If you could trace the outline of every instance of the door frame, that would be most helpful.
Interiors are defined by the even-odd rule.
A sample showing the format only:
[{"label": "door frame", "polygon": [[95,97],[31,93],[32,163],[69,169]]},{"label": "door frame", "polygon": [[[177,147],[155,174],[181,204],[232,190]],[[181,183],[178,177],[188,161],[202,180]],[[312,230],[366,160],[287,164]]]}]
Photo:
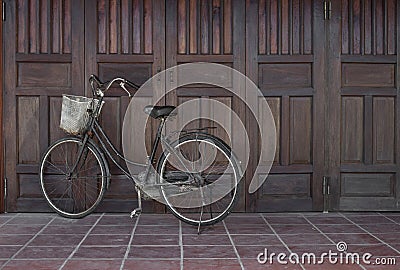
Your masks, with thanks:
[{"label": "door frame", "polygon": [[[1,129],[0,134],[0,152],[2,157],[0,164],[0,213],[1,213],[5,211],[4,199],[4,184],[5,184],[3,180],[4,178],[4,163],[5,157],[3,149],[4,142],[3,141],[3,33],[2,29],[3,25],[3,21],[1,17],[0,22],[0,64],[1,62],[0,69],[0,121],[0,125]],[[0,7],[0,14],[3,14],[3,6],[1,2]]]}]

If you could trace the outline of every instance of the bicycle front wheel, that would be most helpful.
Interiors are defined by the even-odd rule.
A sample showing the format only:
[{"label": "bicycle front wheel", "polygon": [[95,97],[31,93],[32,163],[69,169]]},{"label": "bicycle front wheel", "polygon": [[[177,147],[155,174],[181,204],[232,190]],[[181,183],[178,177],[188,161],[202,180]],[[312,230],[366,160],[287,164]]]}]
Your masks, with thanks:
[{"label": "bicycle front wheel", "polygon": [[238,193],[238,184],[240,177],[239,166],[230,148],[224,142],[209,134],[194,133],[185,136],[172,144],[173,150],[163,153],[159,160],[157,169],[161,195],[168,209],[178,218],[184,222],[192,225],[201,226],[212,225],[222,220],[229,214],[235,203]]},{"label": "bicycle front wheel", "polygon": [[59,140],[53,143],[46,151],[43,156],[40,166],[40,182],[43,193],[48,203],[52,209],[62,216],[70,218],[80,218],[85,216],[92,212],[100,202],[104,194],[106,187],[108,171],[103,158],[96,146],[88,141],[84,147],[82,153],[79,158],[80,149],[82,150],[82,143],[81,139],[73,137],[67,137]]}]

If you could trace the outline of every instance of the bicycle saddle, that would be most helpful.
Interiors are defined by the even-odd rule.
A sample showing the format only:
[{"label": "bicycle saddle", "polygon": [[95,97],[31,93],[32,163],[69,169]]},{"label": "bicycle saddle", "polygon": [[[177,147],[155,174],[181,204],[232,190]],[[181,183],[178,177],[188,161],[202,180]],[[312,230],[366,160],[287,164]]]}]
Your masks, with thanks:
[{"label": "bicycle saddle", "polygon": [[[147,114],[156,119],[161,117],[165,117],[171,114],[171,113],[175,108],[175,106],[157,106],[147,105],[146,107],[145,105],[144,112]],[[175,113],[174,114],[175,116]]]}]

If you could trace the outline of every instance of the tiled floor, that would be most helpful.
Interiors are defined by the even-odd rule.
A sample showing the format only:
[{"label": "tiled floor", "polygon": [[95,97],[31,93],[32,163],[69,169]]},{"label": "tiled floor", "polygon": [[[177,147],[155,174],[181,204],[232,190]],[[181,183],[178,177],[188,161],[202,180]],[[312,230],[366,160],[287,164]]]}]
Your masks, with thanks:
[{"label": "tiled floor", "polygon": [[[182,223],[170,215],[157,215],[143,214],[137,219],[130,219],[128,214],[93,214],[83,219],[77,220],[64,219],[54,214],[0,214],[0,269],[230,269],[381,269],[400,269],[400,213],[383,213],[296,213],[232,214],[219,224],[204,229],[201,235],[197,235],[197,228]],[[366,254],[367,252],[373,255],[365,262],[360,257],[360,264],[346,264],[346,257]],[[275,252],[273,259],[261,264],[257,261],[258,254],[267,252],[270,257]],[[391,261],[392,257],[398,265],[376,265],[376,259]],[[337,253],[330,259],[339,261],[332,263],[327,256],[321,258],[322,254],[330,251]],[[309,262],[303,253],[315,254],[316,262]],[[303,257],[307,260],[303,263],[294,263],[298,257],[301,262]],[[338,250],[347,246],[346,251]],[[260,259],[266,258],[260,255]]]}]

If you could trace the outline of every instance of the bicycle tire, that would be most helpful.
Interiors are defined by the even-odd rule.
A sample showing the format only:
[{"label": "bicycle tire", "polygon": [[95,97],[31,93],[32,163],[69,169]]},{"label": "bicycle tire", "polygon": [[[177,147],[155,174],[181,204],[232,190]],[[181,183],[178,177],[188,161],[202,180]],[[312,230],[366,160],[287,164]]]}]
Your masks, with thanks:
[{"label": "bicycle tire", "polygon": [[[234,206],[238,196],[240,187],[239,183],[241,174],[239,165],[229,146],[217,137],[204,133],[189,133],[171,144],[171,145],[175,150],[188,143],[194,142],[200,146],[202,142],[215,146],[229,161],[229,163],[233,170],[233,182],[227,182],[233,186],[232,190],[222,198],[214,202],[212,198],[211,199],[207,198],[208,204],[201,202],[202,207],[198,207],[188,208],[187,206],[178,208],[170,198],[176,199],[176,197],[180,195],[173,194],[169,196],[167,191],[168,187],[163,186],[168,182],[174,183],[166,176],[167,172],[171,175],[180,173],[176,171],[176,166],[172,169],[175,170],[166,171],[167,166],[172,167],[168,162],[168,158],[173,154],[169,153],[163,152],[158,161],[157,168],[157,182],[160,186],[160,193],[168,209],[175,217],[188,224],[198,226],[205,226],[212,225],[221,221],[228,215]],[[213,216],[212,207],[218,206],[218,202],[222,202],[224,200],[228,201],[227,202],[226,206],[222,206],[220,210],[216,212],[217,216]],[[202,187],[205,191],[209,187],[210,190],[216,187],[216,181],[212,181],[204,179],[204,183],[209,183]],[[216,198],[222,196],[220,192],[228,192],[220,188]],[[197,155],[202,156],[203,154],[198,151]],[[209,209],[209,213],[203,211]],[[175,179],[180,177],[175,175]],[[201,193],[201,189],[199,186],[198,188]],[[207,177],[211,174],[209,171]],[[200,213],[195,213],[196,211],[200,211]],[[210,164],[206,169],[210,168]],[[181,204],[185,204],[183,200]],[[202,210],[204,214],[200,214]],[[221,183],[226,185],[226,182]]]},{"label": "bicycle tire", "polygon": [[67,137],[56,141],[50,145],[43,155],[40,165],[40,169],[39,173],[41,189],[46,200],[50,207],[61,216],[69,218],[81,218],[93,212],[101,201],[107,186],[109,173],[108,166],[98,147],[90,139],[86,144],[80,160],[74,172],[70,171],[77,159],[77,154],[82,144],[82,139],[75,137]]}]

